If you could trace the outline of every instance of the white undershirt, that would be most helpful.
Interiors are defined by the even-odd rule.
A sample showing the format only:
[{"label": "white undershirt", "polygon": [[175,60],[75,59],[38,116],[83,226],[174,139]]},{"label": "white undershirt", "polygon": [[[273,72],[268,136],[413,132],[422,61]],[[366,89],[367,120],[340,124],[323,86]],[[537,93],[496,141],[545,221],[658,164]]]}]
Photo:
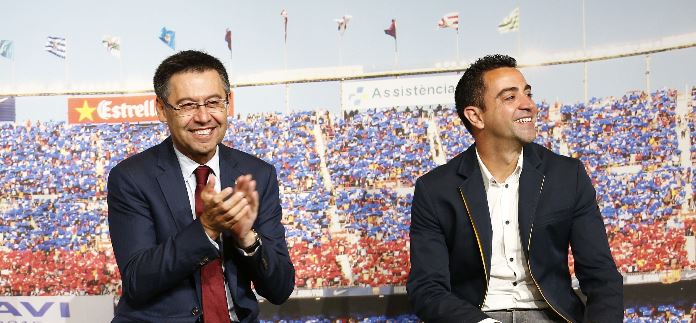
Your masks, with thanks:
[{"label": "white undershirt", "polygon": [[[477,150],[476,152],[486,193],[492,229],[492,248],[490,276],[486,298],[482,307],[482,311],[489,311],[511,309],[531,309],[548,307],[533,281],[529,272],[520,238],[518,218],[519,182],[523,164],[523,152],[520,153],[515,170],[508,178],[501,182],[496,181],[481,159]],[[496,322],[491,319],[486,319],[480,322]]]}]

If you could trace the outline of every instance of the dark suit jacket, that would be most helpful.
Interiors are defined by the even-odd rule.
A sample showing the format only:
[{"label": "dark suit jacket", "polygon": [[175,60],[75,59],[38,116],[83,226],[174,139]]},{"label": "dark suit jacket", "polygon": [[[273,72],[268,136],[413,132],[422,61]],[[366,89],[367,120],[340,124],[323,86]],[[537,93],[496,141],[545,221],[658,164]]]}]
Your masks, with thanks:
[{"label": "dark suit jacket", "polygon": [[[621,322],[623,318],[623,294],[622,277],[617,270],[609,249],[605,229],[591,182],[580,161],[558,155],[537,144],[529,144],[524,147],[523,169],[520,177],[519,196],[519,229],[522,245],[532,277],[546,301],[556,313],[571,322]],[[411,243],[411,270],[407,285],[408,296],[419,317],[427,322],[477,322],[487,317],[480,309],[484,302],[490,276],[492,232],[485,188],[473,144],[463,153],[419,178],[416,184],[412,206]],[[568,266],[568,248],[570,244],[575,260],[575,270],[582,292],[588,297],[585,305],[573,291]]]},{"label": "dark suit jacket", "polygon": [[219,145],[221,188],[233,186],[237,176],[250,173],[256,181],[260,199],[259,214],[253,226],[261,237],[262,245],[254,256],[246,257],[237,250],[229,233],[224,235],[220,252],[211,244],[200,222],[193,219],[185,184],[170,137],[161,143],[123,161],[111,170],[108,180],[108,217],[112,244],[123,283],[122,296],[117,307],[114,322],[196,322],[202,314],[200,276],[200,267],[222,253],[225,269],[225,275],[239,319],[243,322],[257,321],[259,309],[251,284],[259,294],[274,304],[283,303],[294,289],[294,268],[290,260],[285,239],[276,173],[273,166],[255,157],[223,145]]}]

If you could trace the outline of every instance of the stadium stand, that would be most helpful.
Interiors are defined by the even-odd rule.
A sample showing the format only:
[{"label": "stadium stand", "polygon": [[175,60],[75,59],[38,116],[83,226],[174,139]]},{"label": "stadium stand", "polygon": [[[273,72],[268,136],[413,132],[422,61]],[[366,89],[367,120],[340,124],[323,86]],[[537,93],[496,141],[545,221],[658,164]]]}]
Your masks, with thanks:
[{"label": "stadium stand", "polygon": [[[408,273],[408,235],[412,187],[417,177],[464,150],[474,141],[459,120],[452,105],[349,111],[340,116],[324,111],[255,114],[231,117],[224,143],[272,162],[278,172],[284,219],[291,256],[297,269],[297,288],[375,287],[405,284]],[[5,295],[73,295],[118,294],[120,281],[110,247],[106,217],[106,178],[111,168],[125,158],[158,143],[168,135],[162,124],[120,124],[70,125],[63,122],[0,123],[0,190],[0,294]],[[678,115],[676,90],[660,90],[653,93],[631,92],[619,97],[594,98],[587,104],[559,104],[539,103],[538,142],[552,150],[582,159],[594,184],[614,257],[622,274],[652,273],[667,270],[695,270],[683,245],[696,234],[695,201],[696,182],[693,167],[680,162],[679,140],[689,138],[688,161],[696,162],[696,86],[690,90],[688,113]],[[626,322],[685,320],[695,310],[688,304],[632,305],[626,308]],[[364,322],[413,322],[415,317],[366,316],[354,319]],[[316,316],[297,319],[326,322],[350,319]]]}]

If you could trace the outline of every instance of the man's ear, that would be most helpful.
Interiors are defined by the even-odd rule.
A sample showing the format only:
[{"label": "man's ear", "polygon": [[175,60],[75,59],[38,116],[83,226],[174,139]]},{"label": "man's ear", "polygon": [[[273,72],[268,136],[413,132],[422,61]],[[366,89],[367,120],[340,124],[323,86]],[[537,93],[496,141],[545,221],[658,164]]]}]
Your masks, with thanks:
[{"label": "man's ear", "polygon": [[227,97],[228,103],[228,116],[234,116],[234,111],[235,113],[234,106],[234,94],[232,90],[230,90],[230,92]]},{"label": "man's ear", "polygon": [[482,117],[482,112],[483,112],[481,108],[474,106],[468,106],[464,108],[464,115],[469,121],[473,128],[479,129],[479,130],[484,128],[484,123]]},{"label": "man's ear", "polygon": [[155,100],[155,104],[159,121],[166,124],[167,122],[167,120],[165,114],[165,108],[160,98],[156,97]]}]

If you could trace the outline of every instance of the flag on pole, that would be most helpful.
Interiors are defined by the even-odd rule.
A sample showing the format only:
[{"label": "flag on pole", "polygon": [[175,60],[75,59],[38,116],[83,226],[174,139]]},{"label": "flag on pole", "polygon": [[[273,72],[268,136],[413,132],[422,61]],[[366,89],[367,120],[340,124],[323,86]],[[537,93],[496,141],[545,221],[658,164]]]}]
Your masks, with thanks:
[{"label": "flag on pole", "polygon": [[120,37],[110,36],[103,36],[102,43],[110,54],[114,55],[115,57],[120,58]]},{"label": "flag on pole", "polygon": [[175,49],[175,31],[166,29],[166,27],[162,27],[161,32],[159,39],[172,49]]},{"label": "flag on pole", "polygon": [[280,14],[283,20],[284,26],[284,39],[286,43],[287,41],[287,33],[288,19],[288,15],[286,9],[283,9]]},{"label": "flag on pole", "polygon": [[349,22],[352,17],[351,15],[345,15],[339,19],[335,19],[335,23],[336,21],[338,25],[338,31],[342,34],[346,31],[348,22]]},{"label": "flag on pole", "polygon": [[13,59],[13,41],[9,40],[0,40],[0,56],[2,56],[9,59]]},{"label": "flag on pole", "polygon": [[396,20],[394,19],[391,20],[391,26],[390,24],[389,28],[384,30],[385,34],[390,36],[394,38],[395,39],[397,38],[396,33]]},{"label": "flag on pole", "polygon": [[503,33],[514,32],[519,30],[519,7],[516,7],[509,15],[504,18],[498,26],[498,32],[502,34]]},{"label": "flag on pole", "polygon": [[67,51],[66,38],[53,36],[48,36],[47,42],[45,46],[45,50],[54,55],[64,59],[66,58]]},{"label": "flag on pole", "polygon": [[453,28],[457,30],[458,30],[459,20],[459,13],[457,12],[452,12],[445,14],[438,22],[438,27],[441,28]]},{"label": "flag on pole", "polygon": [[227,44],[228,50],[232,51],[231,50],[231,45],[232,37],[230,29],[226,29],[225,38],[225,40]]}]

